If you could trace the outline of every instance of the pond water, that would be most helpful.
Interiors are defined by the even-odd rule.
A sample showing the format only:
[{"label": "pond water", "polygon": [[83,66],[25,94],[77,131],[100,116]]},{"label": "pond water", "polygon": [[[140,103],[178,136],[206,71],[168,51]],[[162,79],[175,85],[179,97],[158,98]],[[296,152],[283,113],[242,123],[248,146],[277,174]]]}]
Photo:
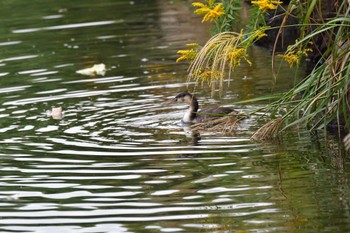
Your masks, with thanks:
[{"label": "pond water", "polygon": [[[165,104],[168,99],[187,89],[193,90],[193,83],[186,83],[186,64],[175,64],[177,50],[182,49],[186,43],[196,41],[203,44],[209,37],[208,30],[193,13],[189,1],[93,0],[76,1],[8,0],[0,2],[1,19],[0,38],[0,173],[0,232],[7,232],[252,232],[350,232],[348,161],[334,139],[300,132],[286,136],[281,143],[254,143],[249,137],[263,122],[253,117],[242,122],[232,135],[202,131],[200,136],[195,136],[179,122],[186,106]],[[216,95],[211,97],[209,88],[197,87],[196,94],[202,105],[219,104],[231,106],[234,102],[271,93],[272,88],[279,93],[291,86],[295,80],[293,72],[282,64],[279,71],[286,74],[273,83],[269,51],[256,47],[251,52],[253,66],[244,66],[236,72],[220,98]],[[86,77],[75,72],[98,63],[105,63],[109,69],[104,77]],[[63,119],[54,119],[48,115],[53,107],[62,107],[65,113]],[[259,108],[258,104],[234,106],[243,111]]]}]

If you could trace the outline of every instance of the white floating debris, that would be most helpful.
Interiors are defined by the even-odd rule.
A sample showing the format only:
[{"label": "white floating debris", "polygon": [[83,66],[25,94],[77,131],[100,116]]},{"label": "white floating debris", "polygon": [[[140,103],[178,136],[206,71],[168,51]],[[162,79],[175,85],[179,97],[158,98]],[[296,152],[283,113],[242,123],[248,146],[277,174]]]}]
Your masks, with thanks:
[{"label": "white floating debris", "polygon": [[101,63],[102,64],[96,64],[90,68],[88,68],[76,71],[76,73],[83,74],[81,75],[94,76],[99,75],[104,76],[107,70],[105,64]]},{"label": "white floating debris", "polygon": [[53,119],[60,120],[63,118],[63,114],[62,107],[53,107],[52,110],[47,112],[47,115],[52,117]]}]

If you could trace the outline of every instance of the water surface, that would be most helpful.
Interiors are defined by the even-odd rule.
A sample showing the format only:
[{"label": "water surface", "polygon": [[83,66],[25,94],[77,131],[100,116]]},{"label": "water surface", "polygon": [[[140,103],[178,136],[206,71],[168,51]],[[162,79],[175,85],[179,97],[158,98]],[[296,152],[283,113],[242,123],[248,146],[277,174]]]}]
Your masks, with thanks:
[{"label": "water surface", "polygon": [[[180,119],[186,106],[166,104],[166,100],[186,89],[194,90],[193,84],[186,83],[186,64],[176,64],[176,51],[183,48],[186,43],[196,41],[203,44],[209,37],[207,30],[193,14],[189,1],[90,1],[13,1],[1,1],[0,58],[0,155],[1,162],[0,221],[1,232],[345,232],[349,231],[349,212],[348,163],[334,139],[302,132],[286,136],[282,142],[259,144],[250,140],[250,136],[263,122],[256,117],[245,119],[234,134],[226,135],[216,132],[202,132],[198,136],[182,125]],[[271,74],[270,52],[260,47],[250,50],[253,66],[244,66],[237,71],[221,96],[210,97],[210,88],[196,87],[196,93],[202,105],[219,104],[231,106],[243,111],[255,109],[260,105],[232,105],[238,101],[286,90],[293,84],[296,75],[283,64],[280,69],[285,75],[275,83]],[[107,64],[108,70],[104,77],[85,77],[74,71],[101,63]],[[63,107],[64,119],[54,119],[48,115],[53,107]]]}]

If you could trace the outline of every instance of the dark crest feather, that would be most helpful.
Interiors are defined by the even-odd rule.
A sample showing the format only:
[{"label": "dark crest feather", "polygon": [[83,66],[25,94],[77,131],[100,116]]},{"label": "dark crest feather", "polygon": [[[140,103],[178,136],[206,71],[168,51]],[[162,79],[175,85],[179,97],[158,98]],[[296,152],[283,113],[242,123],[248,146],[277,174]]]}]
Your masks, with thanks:
[{"label": "dark crest feather", "polygon": [[186,91],[184,92],[183,92],[177,95],[175,98],[184,98],[186,96],[190,96],[192,99],[193,95]]}]

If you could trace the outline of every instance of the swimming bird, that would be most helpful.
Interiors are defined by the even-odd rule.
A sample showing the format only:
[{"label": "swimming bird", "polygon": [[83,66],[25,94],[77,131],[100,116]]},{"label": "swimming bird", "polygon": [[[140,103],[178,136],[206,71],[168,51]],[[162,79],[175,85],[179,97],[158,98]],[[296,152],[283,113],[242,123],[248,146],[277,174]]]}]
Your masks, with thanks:
[{"label": "swimming bird", "polygon": [[185,113],[182,119],[183,123],[201,123],[210,121],[226,115],[235,111],[234,109],[226,107],[221,107],[217,106],[205,109],[198,111],[199,107],[198,101],[196,97],[192,94],[186,91],[179,94],[173,99],[172,98],[171,102],[183,102],[189,105],[188,109]]}]

